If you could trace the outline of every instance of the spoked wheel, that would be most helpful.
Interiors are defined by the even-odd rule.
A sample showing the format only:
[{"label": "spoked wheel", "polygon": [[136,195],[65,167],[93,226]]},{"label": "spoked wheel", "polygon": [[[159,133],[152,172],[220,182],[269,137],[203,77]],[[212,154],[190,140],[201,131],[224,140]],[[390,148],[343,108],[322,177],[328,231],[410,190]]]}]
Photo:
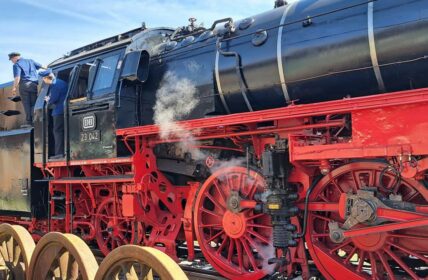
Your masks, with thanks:
[{"label": "spoked wheel", "polygon": [[85,242],[78,237],[71,234],[63,234],[54,232],[47,234],[41,238],[34,251],[28,273],[28,279],[32,279],[45,280],[50,279],[71,280],[93,280],[98,269],[98,265],[94,256]]},{"label": "spoked wheel", "polygon": [[106,255],[119,246],[131,244],[138,244],[141,242],[143,235],[143,230],[141,224],[122,216],[122,206],[121,201],[117,202],[114,198],[110,198],[101,203],[98,208],[95,220],[96,238],[99,249]]},{"label": "spoked wheel", "polygon": [[148,247],[144,247],[133,245],[126,245],[116,249],[109,254],[102,262],[96,275],[95,280],[117,280],[122,279],[133,280],[137,280],[141,279],[148,280],[160,279],[165,280],[187,280],[188,278],[178,264],[173,261],[168,255],[156,249]]},{"label": "spoked wheel", "polygon": [[195,204],[195,231],[199,245],[205,257],[216,270],[229,279],[260,279],[274,271],[274,265],[269,265],[267,261],[275,256],[275,250],[272,244],[272,229],[269,215],[258,213],[250,207],[244,208],[254,202],[255,193],[261,193],[265,191],[265,183],[261,175],[254,171],[241,167],[231,167],[218,170],[210,176],[200,189]]},{"label": "spoked wheel", "polygon": [[29,232],[22,226],[5,224],[0,224],[0,264],[3,268],[3,275],[8,280],[22,280],[26,279],[26,272],[29,266],[30,260],[35,247],[35,244]]},{"label": "spoked wheel", "polygon": [[[426,279],[428,275],[428,227],[414,228],[396,231],[382,232],[348,238],[339,243],[333,243],[329,235],[329,222],[336,222],[342,226],[344,221],[337,212],[328,210],[334,204],[338,204],[341,194],[346,193],[356,194],[359,189],[378,186],[381,180],[383,186],[377,190],[381,196],[388,198],[391,193],[405,202],[428,206],[428,190],[417,181],[408,179],[397,181],[394,174],[381,172],[386,169],[384,164],[371,162],[360,162],[346,165],[335,170],[321,180],[315,188],[311,196],[311,203],[318,205],[318,211],[313,206],[308,218],[308,228],[306,238],[308,248],[315,263],[324,276],[329,279],[337,279],[337,274],[343,279],[351,280],[356,279],[392,280],[397,279]],[[366,228],[371,226],[364,224],[359,224],[354,228]]]}]

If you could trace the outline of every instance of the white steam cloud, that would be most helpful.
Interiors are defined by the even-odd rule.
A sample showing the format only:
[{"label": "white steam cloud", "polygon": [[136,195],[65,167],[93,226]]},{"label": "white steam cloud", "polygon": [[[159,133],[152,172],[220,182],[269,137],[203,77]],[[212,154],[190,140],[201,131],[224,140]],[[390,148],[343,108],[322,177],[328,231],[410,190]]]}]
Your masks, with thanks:
[{"label": "white steam cloud", "polygon": [[[167,72],[163,78],[161,85],[156,94],[157,100],[154,109],[154,121],[160,128],[160,136],[164,139],[168,139],[171,137],[175,137],[184,138],[180,136],[188,136],[189,133],[181,128],[176,122],[189,115],[190,112],[198,105],[199,101],[197,97],[197,90],[193,82],[185,78],[179,79],[175,73],[171,72]],[[181,135],[183,133],[186,135]]]},{"label": "white steam cloud", "polygon": [[178,146],[185,152],[191,152],[193,159],[200,159],[204,158],[204,154],[198,149],[194,148],[197,144],[191,132],[176,122],[188,116],[196,107],[199,103],[197,88],[193,82],[186,78],[180,78],[173,72],[169,71],[164,76],[161,82],[161,84],[156,94],[157,100],[154,109],[154,123],[160,127],[160,137],[163,139],[179,139]]},{"label": "white steam cloud", "polygon": [[[154,123],[160,127],[160,138],[164,140],[175,139],[179,140],[176,143],[183,152],[190,153],[194,160],[205,160],[210,154],[197,148],[198,144],[191,131],[177,122],[184,119],[199,105],[199,98],[197,89],[194,82],[187,78],[179,78],[176,73],[169,71],[164,76],[156,95],[157,99],[154,108]],[[241,166],[246,162],[245,158],[236,158],[226,161],[216,159],[215,165],[210,167],[211,171],[215,171],[219,169],[234,166]],[[188,66],[192,69],[199,69],[195,63]]]}]

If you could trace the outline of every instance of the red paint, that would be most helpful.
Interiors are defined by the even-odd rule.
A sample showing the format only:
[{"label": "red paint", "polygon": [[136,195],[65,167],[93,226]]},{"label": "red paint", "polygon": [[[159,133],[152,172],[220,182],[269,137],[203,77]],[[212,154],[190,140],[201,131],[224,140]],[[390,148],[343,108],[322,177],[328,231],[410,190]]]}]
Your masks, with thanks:
[{"label": "red paint", "polygon": [[[217,151],[246,152],[246,147],[251,147],[256,159],[260,159],[265,148],[275,144],[277,138],[288,139],[290,160],[293,166],[288,182],[297,185],[299,193],[298,207],[303,211],[305,197],[315,177],[322,173],[324,177],[316,186],[310,197],[308,227],[304,243],[301,238],[297,247],[290,249],[291,263],[277,269],[290,277],[296,269],[301,270],[304,280],[310,276],[307,257],[308,252],[320,272],[328,279],[371,279],[362,269],[363,263],[350,264],[351,254],[357,254],[367,262],[376,261],[375,273],[390,274],[389,262],[394,261],[405,266],[394,254],[420,256],[428,253],[427,236],[428,190],[416,180],[423,179],[428,168],[428,89],[417,90],[303,105],[293,105],[283,108],[180,122],[179,127],[188,130],[195,140],[229,139],[235,147],[209,146],[200,144],[199,148]],[[153,149],[158,143],[177,142],[181,139],[159,139],[159,127],[151,125],[117,130],[118,141],[122,141],[132,153],[132,157],[47,163],[43,172],[54,177],[49,186],[50,195],[65,194],[64,202],[53,200],[51,204],[51,215],[65,214],[64,219],[50,221],[50,231],[77,232],[88,242],[97,241],[103,252],[108,253],[113,247],[128,243],[134,243],[155,247],[178,259],[176,247],[178,243],[187,243],[189,260],[196,258],[193,243],[197,240],[206,259],[228,279],[258,279],[273,271],[275,267],[267,264],[267,259],[279,253],[272,247],[272,230],[269,217],[263,213],[259,216],[254,212],[258,202],[253,199],[254,193],[247,192],[252,188],[245,182],[238,186],[232,181],[220,186],[224,193],[217,190],[216,179],[235,174],[246,174],[248,169],[238,166],[222,169],[203,182],[189,182],[183,186],[176,186],[158,169]],[[377,215],[388,223],[377,225],[359,225],[344,234],[349,237],[340,245],[329,240],[328,220],[343,222],[346,192],[356,193],[357,188],[378,187],[380,174],[387,162],[397,169],[405,182],[394,191],[406,202],[416,205],[414,212],[382,208],[377,209]],[[27,220],[11,217],[0,217],[0,221],[25,225],[37,240],[40,233],[49,231],[47,220]],[[226,206],[232,186],[240,190],[243,197],[239,204],[242,211],[232,211]],[[260,184],[255,191],[263,193],[265,184],[259,173],[251,171]],[[302,216],[291,218],[300,233]],[[217,159],[209,156],[204,163],[209,167],[214,166]],[[392,181],[394,174],[386,172],[384,185]],[[82,171],[82,178],[71,178],[76,171]],[[410,278],[414,276],[410,267],[403,267],[409,272]],[[389,194],[379,188],[379,192],[386,198]],[[100,229],[109,231],[105,237],[100,233]],[[254,248],[261,251],[259,256],[253,253]],[[35,163],[36,167],[43,169],[42,163]],[[218,247],[209,246],[213,241]],[[72,213],[70,206],[72,201],[74,208]],[[341,249],[346,255],[339,256]]]}]

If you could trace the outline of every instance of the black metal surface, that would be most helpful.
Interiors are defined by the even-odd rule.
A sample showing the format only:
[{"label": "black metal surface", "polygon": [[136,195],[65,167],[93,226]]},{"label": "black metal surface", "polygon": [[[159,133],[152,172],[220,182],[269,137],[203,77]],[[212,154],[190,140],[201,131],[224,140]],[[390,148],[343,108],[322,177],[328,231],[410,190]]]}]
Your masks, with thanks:
[{"label": "black metal surface", "polygon": [[[86,102],[70,105],[69,118],[69,127],[70,159],[73,160],[88,159],[109,158],[116,157],[116,141],[115,132],[116,126],[114,100],[86,104]],[[89,117],[90,118],[94,118],[95,124],[93,128],[85,129],[83,124],[84,119]]]},{"label": "black metal surface", "polygon": [[[200,104],[188,118],[195,118],[215,114],[224,114],[226,111],[219,98],[222,92],[232,113],[247,111],[251,108],[258,110],[286,106],[288,102],[308,103],[358,96],[418,88],[428,86],[428,80],[423,77],[428,69],[428,36],[428,2],[421,0],[378,0],[373,2],[362,0],[299,0],[251,18],[251,25],[246,28],[239,28],[229,37],[222,38],[221,52],[234,53],[231,57],[218,55],[218,79],[215,70],[216,56],[216,37],[202,40],[195,39],[194,43],[186,46],[179,43],[171,51],[167,51],[153,58],[150,70],[152,74],[145,85],[145,94],[155,94],[161,80],[166,71],[173,71],[178,77],[190,79],[198,89]],[[373,40],[371,48],[369,32],[370,5],[373,5]],[[238,55],[240,59],[241,78],[236,69]],[[376,75],[374,59],[378,61],[380,74]],[[284,76],[283,84],[281,80],[281,71]],[[237,26],[248,25],[238,22]],[[250,107],[244,98],[249,99]],[[385,86],[380,83],[379,76]]]},{"label": "black metal surface", "polygon": [[18,130],[6,131],[0,132],[0,211],[9,215],[29,216],[33,213],[33,216],[40,217],[45,214],[46,198],[46,184],[34,181],[41,178],[40,172],[32,166],[33,158],[33,134],[32,129],[20,129]]}]

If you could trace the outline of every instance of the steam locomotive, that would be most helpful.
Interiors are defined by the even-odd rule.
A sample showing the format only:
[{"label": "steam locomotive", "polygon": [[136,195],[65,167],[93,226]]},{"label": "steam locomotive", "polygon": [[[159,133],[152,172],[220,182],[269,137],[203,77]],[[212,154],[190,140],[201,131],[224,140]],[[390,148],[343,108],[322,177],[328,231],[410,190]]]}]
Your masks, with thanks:
[{"label": "steam locomotive", "polygon": [[209,28],[198,26],[193,18],[189,25],[175,29],[142,27],[77,49],[49,64],[56,76],[69,83],[65,107],[65,156],[62,161],[48,159],[53,153],[52,121],[45,100],[50,88],[42,84],[34,111],[34,128],[19,130],[19,105],[3,98],[0,109],[4,115],[0,135],[0,221],[24,225],[36,240],[51,231],[75,233],[105,254],[123,244],[142,244],[160,249],[178,261],[202,259],[228,279],[261,279],[265,277],[324,277],[328,279],[421,279],[428,277],[428,191],[426,187],[427,124],[428,88],[428,2],[423,0],[300,0],[289,3],[277,1],[274,9],[239,21],[229,18],[218,20]]}]

